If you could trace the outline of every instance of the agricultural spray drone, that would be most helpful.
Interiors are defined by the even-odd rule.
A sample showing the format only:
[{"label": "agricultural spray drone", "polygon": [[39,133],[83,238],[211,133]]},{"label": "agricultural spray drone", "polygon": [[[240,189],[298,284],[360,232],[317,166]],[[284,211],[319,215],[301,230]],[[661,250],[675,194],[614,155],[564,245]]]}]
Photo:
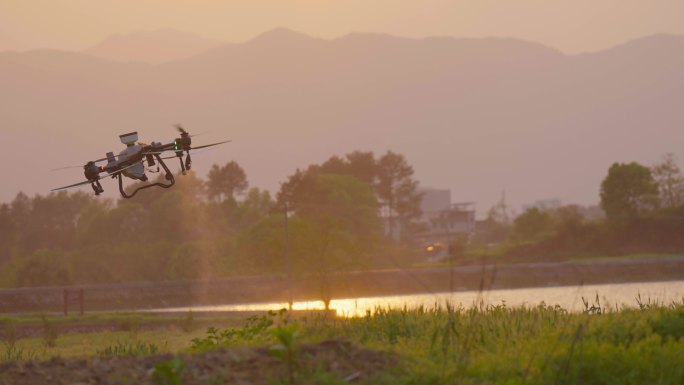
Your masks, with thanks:
[{"label": "agricultural spray drone", "polygon": [[[134,132],[120,135],[121,142],[127,146],[116,158],[113,152],[108,152],[105,158],[87,162],[83,167],[86,180],[81,182],[51,190],[56,191],[68,189],[90,184],[95,194],[99,195],[104,191],[99,179],[107,177],[117,178],[120,192],[123,198],[132,198],[138,191],[155,186],[169,188],[175,184],[175,180],[173,174],[164,162],[165,159],[178,158],[183,176],[191,167],[192,162],[190,154],[190,150],[197,150],[230,142],[230,140],[194,147],[191,146],[193,137],[180,125],[175,125],[181,136],[168,143],[154,142],[148,145],[138,142],[138,133]],[[166,183],[157,182],[138,187],[132,193],[127,194],[123,186],[123,177],[144,182],[149,181],[145,171],[154,172],[159,172],[159,165],[164,169]],[[176,153],[170,156],[162,156],[166,151]],[[157,165],[157,170],[153,171],[150,167]],[[62,169],[82,166],[69,166]],[[105,162],[106,164],[98,165]]]}]

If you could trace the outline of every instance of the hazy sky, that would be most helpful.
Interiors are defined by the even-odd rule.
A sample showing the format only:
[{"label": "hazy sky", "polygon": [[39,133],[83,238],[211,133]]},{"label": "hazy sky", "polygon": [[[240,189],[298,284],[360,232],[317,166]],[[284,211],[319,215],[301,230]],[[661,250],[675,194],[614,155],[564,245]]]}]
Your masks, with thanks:
[{"label": "hazy sky", "polygon": [[566,52],[574,52],[598,50],[638,37],[655,33],[684,33],[684,0],[386,0],[96,0],[0,0],[0,50],[15,49],[52,48],[78,50],[91,46],[111,34],[163,28],[173,28],[224,41],[241,42],[274,27],[286,27],[318,37],[333,38],[352,32],[379,32],[411,37],[442,35],[461,37],[499,36],[520,38],[539,42]]}]

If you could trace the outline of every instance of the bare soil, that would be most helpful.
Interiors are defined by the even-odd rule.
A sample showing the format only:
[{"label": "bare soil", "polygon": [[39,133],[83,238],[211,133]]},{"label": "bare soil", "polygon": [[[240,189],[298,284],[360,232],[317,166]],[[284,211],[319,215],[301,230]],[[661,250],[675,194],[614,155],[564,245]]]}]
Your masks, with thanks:
[{"label": "bare soil", "polygon": [[[173,359],[174,355],[167,354],[142,357],[71,359],[54,358],[46,361],[15,362],[0,364],[0,385],[45,384],[84,385],[89,384],[149,384],[168,383],[155,378],[155,366]],[[271,355],[268,348],[239,348],[215,350],[203,353],[177,355],[184,367],[181,374],[182,384],[253,384],[288,383],[288,368],[284,361]],[[334,340],[312,345],[303,345],[297,349],[295,371],[296,381],[323,371],[350,382],[371,380],[377,375],[397,366],[400,358],[388,353],[358,348],[347,342]]]}]

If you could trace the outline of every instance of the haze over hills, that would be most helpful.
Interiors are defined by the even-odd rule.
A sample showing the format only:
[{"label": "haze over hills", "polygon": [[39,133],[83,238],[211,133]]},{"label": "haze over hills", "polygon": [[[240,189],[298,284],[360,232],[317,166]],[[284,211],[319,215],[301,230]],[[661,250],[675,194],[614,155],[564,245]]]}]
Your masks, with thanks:
[{"label": "haze over hills", "polygon": [[191,33],[170,29],[159,29],[152,31],[140,31],[128,34],[111,36],[96,45],[85,50],[83,52],[97,57],[126,62],[134,62],[138,61],[154,65],[176,60],[186,59],[224,44],[219,41],[203,38]]},{"label": "haze over hills", "polygon": [[[77,164],[119,149],[118,134],[138,129],[142,141],[174,137],[171,125],[179,122],[197,132],[209,130],[210,134],[196,138],[197,144],[228,137],[235,141],[227,147],[197,156],[194,167],[203,175],[212,163],[234,159],[244,167],[252,185],[273,190],[297,168],[354,150],[395,151],[405,155],[424,186],[451,188],[454,201],[476,201],[481,212],[489,208],[505,189],[512,204],[522,204],[541,198],[560,198],[565,203],[597,203],[599,184],[613,161],[638,161],[649,165],[669,151],[684,159],[684,109],[684,36],[656,35],[632,41],[605,51],[569,56],[539,44],[512,39],[403,38],[372,34],[353,34],[333,40],[317,39],[285,29],[276,29],[242,44],[225,44],[187,58],[158,65],[116,62],[81,53],[50,51],[0,54],[0,108],[5,143],[19,144],[4,147],[0,171],[5,175],[19,167],[26,167],[24,174],[3,183],[0,201],[10,201],[19,190],[36,193],[83,179],[80,170],[52,174],[48,170],[60,165]],[[104,186],[111,192],[117,190],[113,182]]]}]

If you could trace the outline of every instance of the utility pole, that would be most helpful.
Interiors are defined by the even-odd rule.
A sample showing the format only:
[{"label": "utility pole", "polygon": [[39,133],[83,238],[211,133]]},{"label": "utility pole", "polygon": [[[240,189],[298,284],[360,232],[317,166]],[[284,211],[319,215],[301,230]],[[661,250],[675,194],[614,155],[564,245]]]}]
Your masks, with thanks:
[{"label": "utility pole", "polygon": [[288,307],[291,312],[293,305],[293,292],[292,269],[292,263],[290,253],[289,234],[289,230],[288,209],[287,202],[284,203],[285,227],[285,254],[287,270],[288,288]]}]

